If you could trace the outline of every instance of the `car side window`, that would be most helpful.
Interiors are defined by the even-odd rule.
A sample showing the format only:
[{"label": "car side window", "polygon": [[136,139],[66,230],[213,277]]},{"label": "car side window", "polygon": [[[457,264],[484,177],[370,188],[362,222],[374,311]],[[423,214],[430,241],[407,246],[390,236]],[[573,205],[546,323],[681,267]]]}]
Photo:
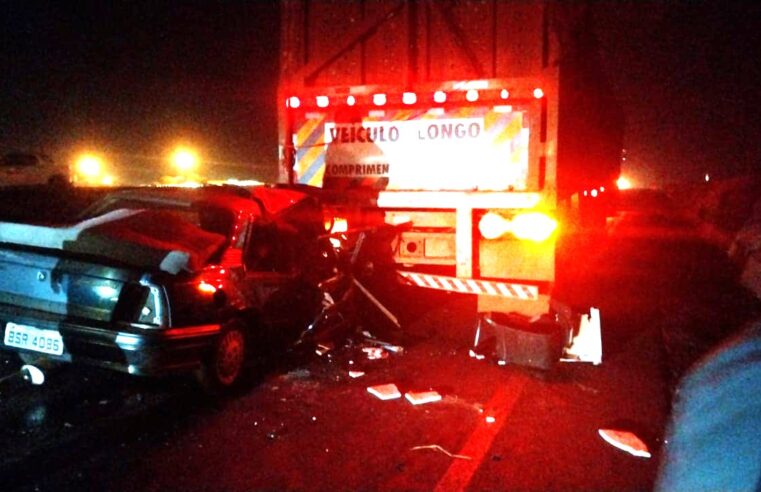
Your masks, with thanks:
[{"label": "car side window", "polygon": [[251,225],[247,243],[244,249],[244,265],[248,271],[288,273],[292,272],[294,268],[292,242],[287,240],[283,231],[279,230],[274,223],[255,223]]}]

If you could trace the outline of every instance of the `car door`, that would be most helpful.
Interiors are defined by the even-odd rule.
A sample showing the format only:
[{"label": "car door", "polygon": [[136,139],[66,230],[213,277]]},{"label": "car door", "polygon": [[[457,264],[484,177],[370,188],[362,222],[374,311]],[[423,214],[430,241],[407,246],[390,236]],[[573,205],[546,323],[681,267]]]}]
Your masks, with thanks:
[{"label": "car door", "polygon": [[260,218],[253,222],[249,229],[243,255],[246,290],[255,301],[259,314],[260,327],[266,346],[278,346],[295,341],[310,320],[309,315],[313,314],[315,302],[316,288],[305,282],[298,267],[296,233],[287,226],[278,225],[273,221]]}]

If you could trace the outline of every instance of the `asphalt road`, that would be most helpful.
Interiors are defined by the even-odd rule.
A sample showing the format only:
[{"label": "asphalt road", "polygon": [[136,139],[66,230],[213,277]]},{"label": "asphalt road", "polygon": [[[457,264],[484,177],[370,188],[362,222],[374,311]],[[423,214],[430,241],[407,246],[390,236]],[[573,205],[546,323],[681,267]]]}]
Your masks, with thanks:
[{"label": "asphalt road", "polygon": [[[98,370],[67,367],[50,372],[44,386],[30,386],[19,380],[17,360],[0,358],[0,477],[3,490],[394,490],[650,490],[657,472],[661,440],[669,409],[673,383],[692,361],[753,314],[756,305],[736,287],[719,251],[697,243],[622,242],[613,237],[602,249],[594,267],[603,317],[603,365],[562,364],[548,374],[470,358],[467,341],[473,333],[472,299],[450,296],[423,296],[411,303],[412,291],[401,294],[414,307],[404,314],[408,330],[402,336],[375,330],[374,334],[405,348],[381,360],[369,360],[361,348],[375,343],[360,335],[325,354],[292,353],[252,370],[251,382],[235,395],[214,401],[203,396],[183,378],[149,381]],[[653,458],[637,458],[607,445],[597,434],[599,428],[631,429],[649,444]],[[436,390],[443,400],[415,407],[403,398],[383,402],[367,392],[367,386],[394,382],[402,392]],[[349,371],[364,371],[363,377],[350,378]]]}]

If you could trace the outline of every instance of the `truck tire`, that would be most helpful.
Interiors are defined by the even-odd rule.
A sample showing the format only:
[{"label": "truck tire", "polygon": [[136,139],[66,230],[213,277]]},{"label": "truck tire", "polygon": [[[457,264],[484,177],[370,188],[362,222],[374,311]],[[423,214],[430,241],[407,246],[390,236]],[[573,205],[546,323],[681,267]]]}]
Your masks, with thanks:
[{"label": "truck tire", "polygon": [[238,386],[243,378],[245,361],[248,354],[247,339],[241,324],[235,321],[224,327],[218,339],[196,373],[196,378],[201,387],[205,392],[214,395],[226,392]]}]

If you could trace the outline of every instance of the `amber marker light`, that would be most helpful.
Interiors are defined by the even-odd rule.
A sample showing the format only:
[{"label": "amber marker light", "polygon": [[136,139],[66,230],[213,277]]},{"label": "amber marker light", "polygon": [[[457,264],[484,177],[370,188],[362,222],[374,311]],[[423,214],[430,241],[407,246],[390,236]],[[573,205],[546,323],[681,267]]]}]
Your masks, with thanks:
[{"label": "amber marker light", "polygon": [[478,225],[480,234],[486,239],[495,239],[500,237],[509,232],[519,239],[529,240],[537,242],[540,242],[550,238],[557,228],[558,224],[556,220],[544,213],[540,212],[532,212],[522,213],[517,215],[511,219],[506,218],[497,213],[489,212],[481,218]]},{"label": "amber marker light", "polygon": [[549,238],[555,231],[558,225],[557,221],[551,217],[541,212],[530,212],[516,215],[510,223],[510,229],[513,234],[520,239],[525,239],[540,242]]}]

